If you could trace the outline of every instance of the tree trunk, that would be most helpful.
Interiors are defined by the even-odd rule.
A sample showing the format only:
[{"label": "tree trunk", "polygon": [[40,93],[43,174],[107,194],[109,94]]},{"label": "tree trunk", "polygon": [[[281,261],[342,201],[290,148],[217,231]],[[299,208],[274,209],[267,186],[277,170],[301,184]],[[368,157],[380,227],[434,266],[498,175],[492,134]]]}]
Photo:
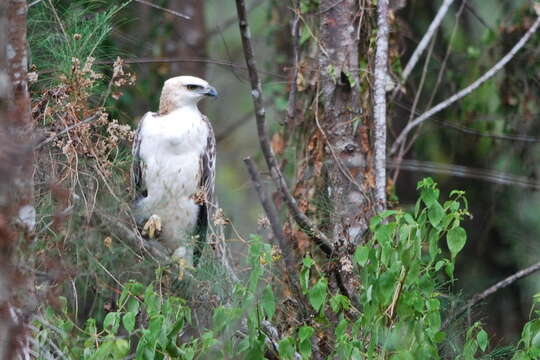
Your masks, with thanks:
[{"label": "tree trunk", "polygon": [[329,224],[329,233],[337,250],[343,253],[351,253],[356,245],[362,240],[368,228],[368,220],[373,215],[372,196],[374,182],[371,161],[371,147],[368,136],[369,125],[365,123],[360,106],[360,96],[358,84],[359,52],[359,43],[356,17],[359,12],[358,2],[354,0],[346,0],[335,6],[335,0],[321,0],[319,9],[329,9],[322,13],[320,20],[320,53],[319,57],[320,85],[320,107],[322,111],[319,122],[325,143],[324,148],[325,157],[324,166],[327,178],[326,191],[332,210],[333,217]]},{"label": "tree trunk", "polygon": [[[206,58],[206,33],[204,5],[204,1],[196,0],[185,0],[181,1],[173,0],[169,2],[169,8],[186,15],[190,16],[189,20],[176,17],[171,17],[172,29],[173,29],[171,38],[165,44],[165,55],[171,57],[194,58]],[[184,61],[172,63],[170,68],[171,76],[190,75],[204,78],[206,71],[206,63],[199,61]]]},{"label": "tree trunk", "polygon": [[30,205],[32,194],[32,145],[30,141],[31,119],[27,80],[26,19],[27,4],[25,0],[11,0],[0,3],[0,359],[13,359],[26,353],[27,347],[25,336],[23,315],[26,319],[25,314],[17,310],[14,305],[26,305],[29,297],[21,295],[22,303],[17,303],[15,298],[19,289],[23,289],[24,285],[14,266],[14,254],[19,236],[14,226],[16,217],[24,221],[22,226],[33,221],[33,209]]}]

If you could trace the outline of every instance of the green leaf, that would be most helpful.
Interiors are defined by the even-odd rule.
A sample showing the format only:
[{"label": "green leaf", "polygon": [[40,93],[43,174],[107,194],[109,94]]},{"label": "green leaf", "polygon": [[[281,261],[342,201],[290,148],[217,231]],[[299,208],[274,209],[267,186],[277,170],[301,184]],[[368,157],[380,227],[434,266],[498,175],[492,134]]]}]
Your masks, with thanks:
[{"label": "green leaf", "polygon": [[300,340],[301,341],[310,340],[314,333],[314,329],[312,327],[308,326],[303,326],[299,329],[298,336]]},{"label": "green leaf", "polygon": [[435,271],[439,271],[447,262],[447,260],[445,259],[443,260],[439,260],[435,265]]},{"label": "green leaf", "polygon": [[358,265],[362,267],[367,263],[369,256],[370,248],[366,246],[358,246],[355,252],[354,257]]},{"label": "green leaf", "polygon": [[421,192],[421,198],[428,207],[432,206],[435,202],[436,203],[439,197],[439,190],[435,188],[431,187],[427,187],[429,188],[423,188]]},{"label": "green leaf", "polygon": [[429,206],[428,211],[428,218],[430,222],[433,226],[437,228],[439,225],[445,214],[443,207],[438,202],[434,202],[433,204]]},{"label": "green leaf", "polygon": [[479,346],[483,353],[484,352],[485,352],[487,348],[488,344],[488,336],[486,332],[482,329],[477,333],[476,339]]},{"label": "green leaf", "polygon": [[262,299],[262,306],[267,316],[268,320],[271,320],[275,312],[276,307],[274,294],[269,284],[263,291],[261,301]]},{"label": "green leaf", "polygon": [[293,359],[294,357],[295,350],[294,348],[292,339],[289,337],[287,337],[283,339],[278,343],[278,350],[281,357],[281,358],[286,359]]},{"label": "green leaf", "polygon": [[308,296],[310,303],[314,309],[318,312],[320,311],[326,299],[327,293],[327,281],[325,278],[321,278],[308,292]]},{"label": "green leaf", "polygon": [[457,228],[450,229],[447,234],[447,239],[448,247],[451,253],[452,258],[455,258],[458,253],[462,250],[466,242],[466,234],[465,230],[461,227],[455,227]]},{"label": "green leaf", "polygon": [[115,335],[118,329],[120,320],[120,313],[116,312],[109,312],[105,317],[103,324],[104,329],[110,334]]},{"label": "green leaf", "polygon": [[124,339],[116,339],[113,346],[112,351],[113,354],[116,359],[123,359],[128,355],[129,351],[129,342]]},{"label": "green leaf", "polygon": [[130,333],[134,330],[135,327],[136,313],[132,312],[128,312],[123,316],[122,321],[123,325],[126,330]]}]

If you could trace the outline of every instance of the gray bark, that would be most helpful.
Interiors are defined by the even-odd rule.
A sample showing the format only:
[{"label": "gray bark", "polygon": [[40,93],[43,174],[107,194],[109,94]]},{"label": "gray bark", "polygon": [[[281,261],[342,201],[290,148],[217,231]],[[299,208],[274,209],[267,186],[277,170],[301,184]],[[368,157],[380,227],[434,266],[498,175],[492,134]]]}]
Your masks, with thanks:
[{"label": "gray bark", "polygon": [[[8,360],[16,358],[26,353],[26,342],[22,318],[25,314],[15,309],[14,305],[16,296],[23,290],[20,277],[16,277],[16,269],[14,263],[14,256],[19,237],[14,226],[14,221],[21,210],[30,203],[32,194],[31,190],[32,156],[29,132],[31,128],[30,105],[27,82],[26,17],[26,0],[11,0],[0,2],[0,358]],[[29,297],[20,295],[24,306]]]},{"label": "gray bark", "polygon": [[335,0],[321,0],[319,9],[328,9],[321,14],[320,23],[320,103],[323,109],[320,124],[326,140],[325,149],[325,165],[328,178],[327,195],[332,203],[334,218],[330,219],[331,235],[336,249],[346,252],[353,251],[354,246],[362,239],[368,227],[368,220],[372,213],[370,202],[372,187],[367,180],[373,175],[369,161],[370,146],[367,134],[368,126],[362,121],[359,90],[357,85],[358,53],[358,41],[355,17],[359,10],[357,0],[346,0],[334,7]]}]

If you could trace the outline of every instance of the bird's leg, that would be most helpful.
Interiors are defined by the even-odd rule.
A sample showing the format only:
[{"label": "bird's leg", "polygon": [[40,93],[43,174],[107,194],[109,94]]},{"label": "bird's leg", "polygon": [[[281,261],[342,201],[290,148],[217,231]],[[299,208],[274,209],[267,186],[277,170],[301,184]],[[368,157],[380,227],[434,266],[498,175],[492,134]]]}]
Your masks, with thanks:
[{"label": "bird's leg", "polygon": [[152,239],[157,238],[160,234],[162,230],[162,225],[161,220],[159,216],[154,214],[149,218],[143,227],[142,234],[144,236],[148,236],[148,238]]}]

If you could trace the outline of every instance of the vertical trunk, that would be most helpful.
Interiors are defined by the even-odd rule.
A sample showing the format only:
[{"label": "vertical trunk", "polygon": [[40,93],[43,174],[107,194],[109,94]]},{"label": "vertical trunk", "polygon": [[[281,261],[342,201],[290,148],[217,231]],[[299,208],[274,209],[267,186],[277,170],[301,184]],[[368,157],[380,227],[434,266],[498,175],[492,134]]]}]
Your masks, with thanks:
[{"label": "vertical trunk", "polygon": [[[14,252],[18,236],[13,226],[14,215],[22,215],[21,210],[26,209],[27,215],[32,194],[31,189],[32,159],[29,132],[31,128],[30,105],[27,83],[26,18],[26,0],[11,0],[0,3],[0,359],[13,359],[25,352],[24,324],[15,310],[13,303],[14,298],[17,293],[17,287],[21,287],[21,278],[15,281],[16,271],[13,262]],[[25,302],[27,297],[21,297]]]},{"label": "vertical trunk", "polygon": [[346,0],[335,6],[335,0],[321,0],[319,71],[320,71],[320,94],[319,99],[321,114],[319,123],[325,142],[325,170],[327,178],[326,191],[332,210],[333,217],[330,221],[329,233],[340,253],[350,253],[356,244],[360,242],[368,228],[368,221],[373,212],[372,205],[373,175],[370,160],[371,151],[368,136],[368,125],[363,122],[358,84],[359,43],[356,18],[359,13],[358,2],[354,0]]},{"label": "vertical trunk", "polygon": [[[171,57],[194,58],[206,58],[206,32],[204,6],[204,1],[196,0],[185,0],[181,1],[173,0],[169,2],[169,8],[192,17],[188,20],[176,17],[171,18],[173,31],[171,37],[165,44],[165,55]],[[171,76],[184,75],[191,75],[204,78],[206,71],[206,64],[202,62],[180,62],[172,63],[170,68]]]}]

